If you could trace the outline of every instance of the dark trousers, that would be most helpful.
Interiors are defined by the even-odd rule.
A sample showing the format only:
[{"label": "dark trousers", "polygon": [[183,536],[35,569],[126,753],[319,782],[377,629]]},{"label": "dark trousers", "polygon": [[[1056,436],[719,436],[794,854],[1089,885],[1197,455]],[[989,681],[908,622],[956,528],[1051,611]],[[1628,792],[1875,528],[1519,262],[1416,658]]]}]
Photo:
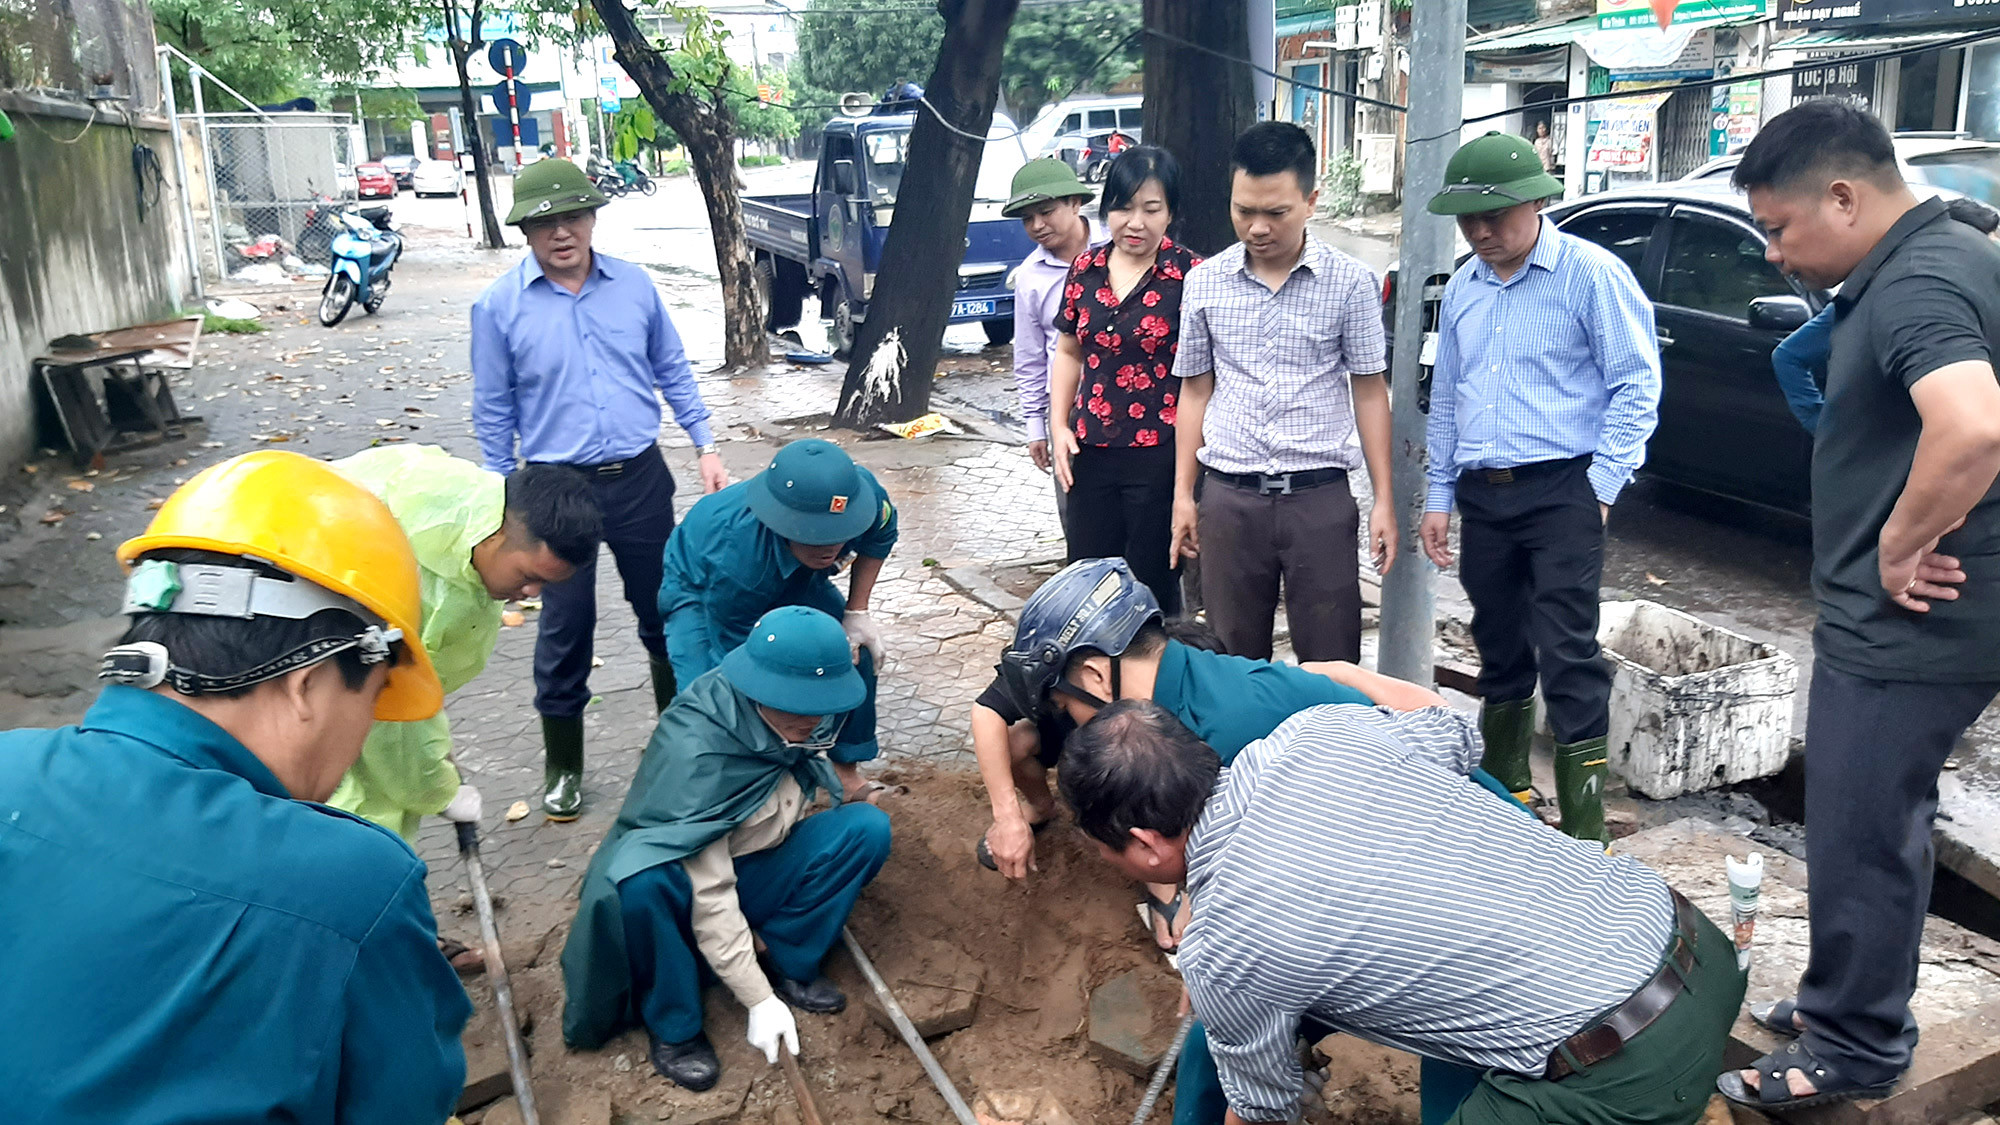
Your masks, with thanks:
[{"label": "dark trousers", "polygon": [[1136,577],[1151,589],[1167,618],[1177,616],[1181,607],[1179,568],[1168,568],[1175,465],[1172,445],[1141,448],[1083,447],[1072,461],[1073,479],[1064,523],[1070,562],[1088,558],[1124,557]]},{"label": "dark trousers", "polygon": [[1810,1047],[1850,1078],[1867,1084],[1892,1080],[1908,1066],[1917,1035],[1908,1004],[1916,986],[1920,942],[1933,879],[1932,827],[1938,804],[1937,778],[1956,741],[2000,691],[2000,684],[1939,684],[1876,681],[1816,664],[1811,682],[1806,740],[1806,838],[1810,870],[1810,957],[1797,1000]]},{"label": "dark trousers", "polygon": [[1611,676],[1596,639],[1605,524],[1587,475],[1589,458],[1516,467],[1513,481],[1495,483],[1483,469],[1461,474],[1456,491],[1461,520],[1459,577],[1474,610],[1470,629],[1481,661],[1478,691],[1487,704],[1530,699],[1539,676],[1551,730],[1558,745],[1606,735]]},{"label": "dark trousers", "polygon": [[[623,583],[625,597],[637,617],[639,639],[649,655],[665,659],[666,650],[657,599],[663,576],[663,552],[674,525],[674,480],[657,447],[631,458],[618,474],[601,474],[584,467],[603,514],[605,544],[611,551]],[[535,654],[536,711],[546,717],[571,718],[581,715],[590,697],[588,682],[596,621],[597,560],[593,559],[566,581],[544,586]]]},{"label": "dark trousers", "polygon": [[[746,920],[766,945],[772,965],[789,980],[810,981],[819,975],[822,961],[838,937],[861,890],[877,875],[891,849],[889,816],[870,804],[850,803],[804,818],[779,847],[734,858],[737,902]],[[692,1039],[702,1029],[702,985],[716,978],[699,951],[691,924],[692,887],[683,867],[677,861],[646,869],[617,884],[637,1008],[646,1027],[661,1040],[677,1043]]]},{"label": "dark trousers", "polygon": [[1286,495],[1237,486],[1210,475],[1202,483],[1198,517],[1203,602],[1208,618],[1230,654],[1253,659],[1269,659],[1273,651],[1272,634],[1281,581],[1293,648],[1298,661],[1360,660],[1361,618],[1358,553],[1359,513],[1344,475]]}]

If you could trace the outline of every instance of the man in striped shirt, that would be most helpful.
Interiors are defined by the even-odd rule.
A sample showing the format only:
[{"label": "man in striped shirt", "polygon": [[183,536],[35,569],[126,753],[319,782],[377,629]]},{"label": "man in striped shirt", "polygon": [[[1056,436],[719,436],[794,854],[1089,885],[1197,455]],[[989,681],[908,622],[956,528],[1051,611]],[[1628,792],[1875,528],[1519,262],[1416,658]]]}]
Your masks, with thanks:
[{"label": "man in striped shirt", "polygon": [[1481,663],[1485,767],[1525,801],[1532,795],[1529,755],[1538,674],[1556,747],[1555,777],[1563,831],[1608,844],[1603,815],[1611,677],[1597,640],[1603,546],[1609,509],[1640,464],[1657,420],[1661,376],[1652,305],[1627,266],[1610,251],[1558,229],[1539,214],[1544,201],[1562,191],[1524,138],[1493,132],[1463,145],[1448,164],[1444,189],[1428,202],[1431,213],[1454,215],[1474,254],[1449,281],[1443,296],[1428,430],[1429,484],[1419,540],[1438,568],[1451,566],[1450,512],[1461,512],[1462,583],[1475,612],[1470,626]]},{"label": "man in striped shirt", "polygon": [[1482,749],[1472,721],[1442,707],[1401,714],[1352,704],[1303,710],[1221,769],[1215,753],[1158,705],[1136,700],[1113,703],[1069,740],[1061,777],[1063,795],[1108,862],[1132,879],[1157,882],[1185,877],[1195,906],[1181,945],[1180,969],[1218,1065],[1230,1123],[1290,1120],[1303,1088],[1293,1038],[1338,1032],[1487,1071],[1452,1120],[1463,1125],[1601,1121],[1685,1125],[1700,1118],[1745,986],[1729,939],[1637,861],[1561,835],[1469,779]]}]

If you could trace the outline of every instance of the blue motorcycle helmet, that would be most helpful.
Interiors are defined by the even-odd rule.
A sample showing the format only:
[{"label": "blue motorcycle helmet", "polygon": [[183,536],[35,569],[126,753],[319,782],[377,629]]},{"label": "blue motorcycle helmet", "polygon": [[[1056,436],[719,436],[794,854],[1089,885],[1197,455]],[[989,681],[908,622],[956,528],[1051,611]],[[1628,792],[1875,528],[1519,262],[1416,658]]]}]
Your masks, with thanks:
[{"label": "blue motorcycle helmet", "polygon": [[1062,675],[1073,655],[1085,650],[1110,656],[1114,700],[1118,694],[1121,656],[1146,624],[1163,624],[1163,613],[1151,590],[1136,579],[1123,558],[1094,558],[1077,561],[1054,575],[1029,598],[1021,611],[1014,639],[1002,655],[997,670],[1010,701],[1024,714],[1038,717],[1047,711],[1050,691],[1062,690],[1096,708],[1110,704],[1067,683]]}]

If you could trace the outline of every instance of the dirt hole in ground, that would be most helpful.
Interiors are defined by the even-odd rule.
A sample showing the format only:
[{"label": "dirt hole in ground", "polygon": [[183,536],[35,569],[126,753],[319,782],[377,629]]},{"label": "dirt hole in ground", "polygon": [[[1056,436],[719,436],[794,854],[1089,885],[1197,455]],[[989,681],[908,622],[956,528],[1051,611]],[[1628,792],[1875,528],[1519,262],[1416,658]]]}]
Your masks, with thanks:
[{"label": "dirt hole in ground", "polygon": [[[896,837],[891,859],[857,905],[850,926],[918,1024],[943,1010],[947,1028],[966,1018],[951,1002],[976,992],[969,1023],[930,1038],[929,1046],[968,1103],[984,1091],[1046,1090],[1077,1125],[1129,1122],[1143,1094],[1144,1080],[1102,1060],[1090,1044],[1090,993],[1114,978],[1132,972],[1158,1010],[1146,1015],[1168,1036],[1175,1025],[1178,984],[1134,914],[1135,894],[1063,815],[1037,839],[1038,872],[1019,885],[977,866],[973,850],[991,815],[979,778],[969,770],[920,767],[894,771],[909,789],[890,809]],[[535,1082],[558,1100],[610,1106],[613,1121],[798,1125],[800,1117],[784,1079],[743,1041],[744,1013],[718,984],[709,987],[707,1031],[723,1059],[723,1077],[716,1090],[698,1095],[673,1087],[650,1070],[644,1033],[634,1029],[597,1052],[570,1051],[560,1044],[560,934],[543,957],[514,977],[518,1002],[532,1013]],[[949,1123],[952,1116],[908,1048],[869,1007],[870,990],[845,951],[835,951],[826,968],[851,1001],[845,1013],[832,1017],[800,1014],[803,1071],[828,1125],[894,1122]],[[1391,1125],[1417,1121],[1416,1062],[1409,1056],[1343,1038],[1322,1047],[1333,1059],[1325,1109],[1315,1109],[1307,1121]],[[1172,1120],[1172,1084],[1149,1120],[1163,1124]],[[490,992],[476,979],[469,984],[477,1004],[490,1004]],[[498,1108],[465,1113],[466,1125],[478,1125]]]}]

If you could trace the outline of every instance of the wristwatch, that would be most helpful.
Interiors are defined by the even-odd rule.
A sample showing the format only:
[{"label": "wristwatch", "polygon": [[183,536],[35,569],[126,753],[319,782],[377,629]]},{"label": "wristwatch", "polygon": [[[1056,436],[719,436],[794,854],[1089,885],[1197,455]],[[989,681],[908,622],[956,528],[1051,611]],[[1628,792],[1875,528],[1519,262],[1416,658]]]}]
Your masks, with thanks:
[{"label": "wristwatch", "polygon": [[717,445],[714,441],[696,446],[697,457],[720,453]]}]

